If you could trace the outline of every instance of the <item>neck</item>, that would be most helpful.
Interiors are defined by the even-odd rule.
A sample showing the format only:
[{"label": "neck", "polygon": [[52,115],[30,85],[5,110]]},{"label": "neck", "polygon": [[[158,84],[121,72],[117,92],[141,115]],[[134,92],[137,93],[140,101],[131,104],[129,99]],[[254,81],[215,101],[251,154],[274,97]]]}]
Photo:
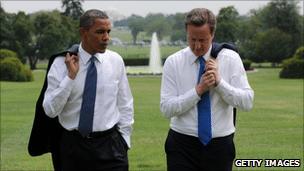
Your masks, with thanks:
[{"label": "neck", "polygon": [[94,50],[90,50],[92,49],[90,48],[84,43],[81,44],[81,45],[83,49],[91,55],[92,55],[96,54],[92,51]]}]

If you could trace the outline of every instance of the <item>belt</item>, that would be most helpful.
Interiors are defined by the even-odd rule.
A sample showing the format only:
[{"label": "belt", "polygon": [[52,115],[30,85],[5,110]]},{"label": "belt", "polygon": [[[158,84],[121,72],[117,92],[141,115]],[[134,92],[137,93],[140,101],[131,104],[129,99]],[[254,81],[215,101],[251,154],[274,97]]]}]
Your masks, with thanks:
[{"label": "belt", "polygon": [[[233,140],[234,136],[234,133],[231,134],[226,136],[220,137],[212,138],[210,144],[211,142],[215,143],[228,140],[228,141]],[[198,137],[193,136],[180,133],[172,129],[169,130],[169,131],[174,134],[178,136],[193,140],[194,141],[199,141],[198,138]]]},{"label": "belt", "polygon": [[72,134],[75,135],[80,136],[86,139],[97,138],[106,136],[112,133],[116,130],[117,130],[117,125],[114,125],[113,127],[107,130],[103,131],[98,131],[89,133],[87,136],[83,137],[78,130],[68,131],[67,132]]}]

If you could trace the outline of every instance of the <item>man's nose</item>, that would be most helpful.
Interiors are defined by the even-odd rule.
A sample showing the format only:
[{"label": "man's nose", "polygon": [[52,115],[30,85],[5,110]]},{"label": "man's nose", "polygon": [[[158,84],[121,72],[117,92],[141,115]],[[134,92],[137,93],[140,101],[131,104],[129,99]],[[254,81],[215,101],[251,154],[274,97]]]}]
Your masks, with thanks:
[{"label": "man's nose", "polygon": [[200,45],[199,41],[196,41],[194,44],[195,49],[200,49],[201,47],[201,43]]},{"label": "man's nose", "polygon": [[105,32],[102,39],[107,41],[108,40],[110,39],[110,35],[107,31],[106,34]]}]

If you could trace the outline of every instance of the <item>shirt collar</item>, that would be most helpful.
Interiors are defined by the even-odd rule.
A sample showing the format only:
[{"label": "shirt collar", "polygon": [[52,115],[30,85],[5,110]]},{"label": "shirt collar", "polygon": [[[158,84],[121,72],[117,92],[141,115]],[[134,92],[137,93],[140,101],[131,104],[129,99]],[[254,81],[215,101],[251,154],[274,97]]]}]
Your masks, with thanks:
[{"label": "shirt collar", "polygon": [[189,55],[190,59],[189,57],[190,63],[191,64],[195,64],[197,59],[197,57],[192,51],[190,47],[188,47]]},{"label": "shirt collar", "polygon": [[[79,50],[80,59],[81,59],[84,64],[87,64],[89,61],[92,55],[90,54],[82,48],[82,43],[80,43]],[[105,55],[105,54],[107,50],[103,53],[97,53],[93,55],[96,57],[97,61],[102,62],[102,56]]]},{"label": "shirt collar", "polygon": [[[198,57],[194,54],[190,48],[191,47],[188,47],[191,53],[190,57],[191,63],[192,64],[196,63],[197,62],[199,57]],[[208,50],[203,56],[203,57],[205,60],[206,62],[210,57],[212,46],[212,44],[211,44]]]}]

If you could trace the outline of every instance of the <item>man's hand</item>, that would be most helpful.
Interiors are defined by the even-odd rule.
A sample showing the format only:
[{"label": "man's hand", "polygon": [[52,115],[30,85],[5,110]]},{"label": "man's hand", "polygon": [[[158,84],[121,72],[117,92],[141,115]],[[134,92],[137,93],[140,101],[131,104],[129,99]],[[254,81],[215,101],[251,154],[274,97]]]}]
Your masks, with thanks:
[{"label": "man's hand", "polygon": [[65,59],[65,63],[67,67],[68,71],[68,76],[73,80],[74,80],[79,70],[79,57],[76,55],[70,55],[70,53],[67,53]]},{"label": "man's hand", "polygon": [[197,94],[200,96],[205,92],[209,90],[209,89],[217,86],[221,78],[218,72],[218,67],[217,63],[213,58],[212,60],[211,58],[206,61],[205,69],[205,73],[202,76],[199,83],[196,87]]},{"label": "man's hand", "polygon": [[216,87],[220,81],[221,78],[220,77],[218,70],[218,65],[216,60],[211,58],[207,60],[206,63],[205,67],[206,73],[206,75],[213,74],[215,78],[215,82],[214,87]]},{"label": "man's hand", "polygon": [[196,91],[199,96],[200,96],[207,91],[212,87],[214,87],[215,83],[216,82],[215,77],[212,71],[206,71],[202,76],[199,83],[196,87]]}]

